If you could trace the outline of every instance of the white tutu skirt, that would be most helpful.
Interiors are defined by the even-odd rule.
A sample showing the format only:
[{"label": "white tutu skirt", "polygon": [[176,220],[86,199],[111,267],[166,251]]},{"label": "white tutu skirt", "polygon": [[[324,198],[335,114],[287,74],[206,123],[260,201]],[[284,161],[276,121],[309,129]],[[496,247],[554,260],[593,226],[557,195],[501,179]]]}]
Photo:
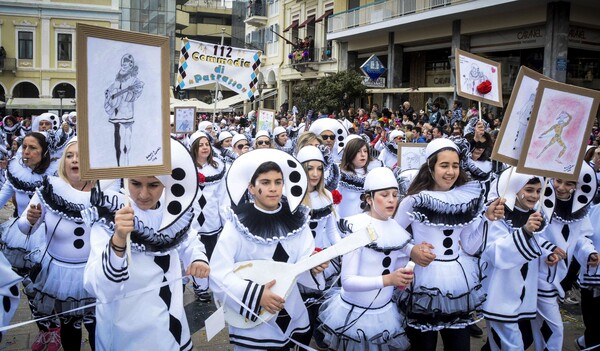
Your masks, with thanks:
[{"label": "white tutu skirt", "polygon": [[40,262],[42,255],[45,250],[46,244],[43,225],[41,226],[33,233],[29,235],[23,234],[19,229],[16,222],[18,218],[10,218],[0,226],[0,233],[2,250],[6,258],[14,269],[20,274],[26,273],[35,263]]},{"label": "white tutu skirt", "polygon": [[482,319],[481,306],[485,300],[485,295],[481,287],[479,276],[479,268],[472,258],[459,256],[457,260],[445,261],[434,261],[426,267],[415,266],[413,284],[404,291],[397,291],[395,298],[400,309],[407,317],[408,325],[422,331],[434,331],[446,328],[460,329],[477,322]]},{"label": "white tutu skirt", "polygon": [[342,298],[340,293],[341,289],[335,289],[331,296],[320,306],[318,319],[320,331],[324,334],[324,342],[330,350],[360,351],[375,350],[385,351],[398,350],[406,350],[411,346],[404,330],[405,320],[391,301],[382,307],[375,309],[367,309],[347,303]]},{"label": "white tutu skirt", "polygon": [[[26,292],[29,296],[33,296],[33,302],[38,311],[42,314],[46,315],[64,312],[91,304],[95,303],[96,299],[84,289],[83,282],[84,270],[86,263],[68,263],[59,261],[46,254],[43,259],[42,268],[34,282],[26,287]],[[95,307],[90,307],[68,313],[62,316],[94,316]]]}]

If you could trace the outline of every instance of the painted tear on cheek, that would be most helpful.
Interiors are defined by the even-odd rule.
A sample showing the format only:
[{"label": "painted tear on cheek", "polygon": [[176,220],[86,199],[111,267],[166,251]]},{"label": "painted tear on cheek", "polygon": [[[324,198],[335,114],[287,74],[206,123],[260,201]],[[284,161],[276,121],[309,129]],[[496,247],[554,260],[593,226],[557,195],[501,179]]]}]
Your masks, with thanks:
[{"label": "painted tear on cheek", "polygon": [[258,189],[258,194],[261,195],[262,195],[262,189]]}]

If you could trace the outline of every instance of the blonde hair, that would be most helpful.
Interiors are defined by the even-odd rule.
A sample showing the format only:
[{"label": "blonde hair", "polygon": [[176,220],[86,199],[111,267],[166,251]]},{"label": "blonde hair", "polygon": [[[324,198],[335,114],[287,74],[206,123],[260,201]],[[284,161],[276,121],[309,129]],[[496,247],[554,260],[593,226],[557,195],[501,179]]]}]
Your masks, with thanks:
[{"label": "blonde hair", "polygon": [[296,154],[298,153],[300,149],[309,144],[312,140],[317,140],[321,146],[325,143],[324,142],[321,136],[309,131],[307,131],[303,133],[297,138],[296,149]]},{"label": "blonde hair", "polygon": [[[60,178],[66,182],[66,183],[71,184],[67,176],[66,171],[66,167],[65,165],[67,152],[70,147],[76,144],[77,148],[77,152],[78,151],[78,142],[72,142],[67,144],[65,149],[62,155],[59,160],[58,169],[57,173]],[[94,183],[97,181],[93,180],[95,181],[86,181],[89,182]]]},{"label": "blonde hair", "polygon": [[[323,167],[321,176],[319,181],[315,188],[319,196],[324,197],[332,201],[332,197],[329,191],[325,189],[324,184],[325,165],[321,162],[322,167]],[[302,204],[312,209],[310,198],[310,193],[311,192],[307,191],[302,202]],[[302,166],[308,177],[308,165],[310,161],[302,163]]]}]

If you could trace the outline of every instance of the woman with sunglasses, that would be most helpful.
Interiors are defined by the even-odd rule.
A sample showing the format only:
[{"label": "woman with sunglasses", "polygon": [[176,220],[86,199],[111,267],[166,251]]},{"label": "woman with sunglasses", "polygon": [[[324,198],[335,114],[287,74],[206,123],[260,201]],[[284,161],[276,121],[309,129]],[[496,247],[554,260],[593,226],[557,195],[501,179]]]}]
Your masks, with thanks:
[{"label": "woman with sunglasses", "polygon": [[[339,165],[335,163],[329,147],[325,144],[323,139],[321,136],[309,131],[300,134],[297,140],[297,153],[304,147],[310,145],[319,147],[320,145],[324,145],[323,154],[325,158],[324,171],[324,188],[329,191],[337,189],[339,182],[340,174]],[[332,138],[336,137],[331,133]]]},{"label": "woman with sunglasses", "polygon": [[[194,218],[191,225],[206,249],[206,256],[210,259],[219,236],[223,228],[224,220],[221,216],[220,208],[225,205],[229,204],[224,180],[226,172],[226,167],[224,162],[216,156],[213,149],[210,144],[209,138],[205,133],[197,131],[190,137],[191,145],[190,153],[195,163],[198,176],[198,183],[199,189],[193,204]],[[207,302],[211,301],[211,297],[208,291],[208,279],[200,279],[192,278],[195,293],[198,299],[203,302]]]},{"label": "woman with sunglasses", "polygon": [[363,188],[364,182],[366,177],[371,170],[384,165],[378,160],[373,160],[369,153],[369,145],[364,139],[354,134],[347,137],[340,166],[341,174],[338,189],[343,198],[338,206],[339,216],[343,218],[358,214],[362,212],[360,196],[364,193]]},{"label": "woman with sunglasses", "polygon": [[225,164],[228,169],[234,161],[240,156],[250,150],[248,138],[244,134],[238,133],[232,137],[232,141],[231,143],[232,147],[231,151],[226,151],[223,157]]},{"label": "woman with sunglasses", "polygon": [[270,139],[269,133],[265,130],[261,130],[256,133],[256,136],[254,142],[254,149],[271,148],[272,146],[271,137]]}]

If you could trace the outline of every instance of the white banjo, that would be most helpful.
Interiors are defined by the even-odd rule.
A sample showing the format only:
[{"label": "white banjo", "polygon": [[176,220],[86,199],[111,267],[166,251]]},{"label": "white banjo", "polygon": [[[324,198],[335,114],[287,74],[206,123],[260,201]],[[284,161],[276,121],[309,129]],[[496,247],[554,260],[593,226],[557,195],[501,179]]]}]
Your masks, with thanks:
[{"label": "white banjo", "polygon": [[[258,284],[263,285],[274,279],[277,281],[271,289],[272,292],[286,299],[291,291],[299,275],[325,262],[364,246],[377,239],[377,235],[369,225],[367,228],[360,230],[349,235],[334,245],[303,260],[296,263],[289,263],[266,260],[254,260],[239,262],[235,263],[233,271],[239,277],[245,280],[249,280]],[[227,304],[223,304],[225,318],[229,325],[239,328],[247,329],[252,328],[275,317],[278,314],[271,314],[261,307],[259,317],[255,322],[241,315],[238,310],[232,310]]]}]

